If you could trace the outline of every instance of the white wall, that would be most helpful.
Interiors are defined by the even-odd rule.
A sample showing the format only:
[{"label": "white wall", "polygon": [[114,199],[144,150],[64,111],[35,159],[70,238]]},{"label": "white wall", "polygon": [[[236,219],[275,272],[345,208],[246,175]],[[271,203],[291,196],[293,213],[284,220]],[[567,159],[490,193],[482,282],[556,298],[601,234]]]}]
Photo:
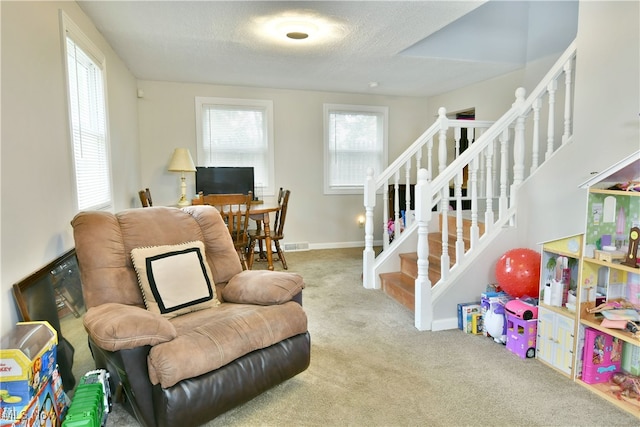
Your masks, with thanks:
[{"label": "white wall", "polygon": [[513,72],[450,92],[435,96],[429,98],[429,113],[433,120],[437,117],[439,108],[444,107],[448,114],[475,108],[476,120],[495,120],[505,113],[511,106],[515,100],[515,91],[517,87],[522,85],[524,70],[521,69]]},{"label": "white wall", "polygon": [[17,320],[11,289],[13,284],[57,257],[74,245],[70,221],[76,213],[73,188],[72,165],[66,110],[65,82],[59,22],[59,8],[63,10],[103,52],[107,59],[107,82],[110,124],[115,211],[132,206],[132,198],[139,185],[139,157],[137,137],[137,119],[134,78],[75,2],[2,2],[0,4],[1,18],[1,100],[2,122],[1,195],[1,238],[0,335],[10,329]]},{"label": "white wall", "polygon": [[[166,171],[174,147],[188,147],[194,157],[196,153],[195,96],[202,96],[273,100],[274,105],[275,181],[276,188],[283,186],[291,190],[284,243],[309,243],[311,248],[364,245],[364,230],[358,227],[357,216],[364,214],[363,195],[323,195],[323,103],[333,103],[389,106],[389,161],[396,157],[420,135],[433,122],[427,114],[427,102],[425,98],[389,97],[320,92],[146,81],[139,81],[137,86],[144,91],[144,98],[139,100],[139,121],[142,162],[141,169],[143,186],[150,186],[156,204],[176,204],[179,194],[179,174]],[[187,193],[190,198],[195,194],[195,173],[187,177]]]}]

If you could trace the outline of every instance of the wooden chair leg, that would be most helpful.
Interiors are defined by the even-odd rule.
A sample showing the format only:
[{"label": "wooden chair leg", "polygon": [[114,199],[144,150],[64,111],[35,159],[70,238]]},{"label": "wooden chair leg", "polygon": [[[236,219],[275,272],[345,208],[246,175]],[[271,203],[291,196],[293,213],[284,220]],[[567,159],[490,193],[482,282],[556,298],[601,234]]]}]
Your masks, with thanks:
[{"label": "wooden chair leg", "polygon": [[250,241],[248,247],[248,252],[247,256],[248,260],[248,269],[251,270],[253,265],[254,259],[254,253],[256,241],[256,239],[250,239]]},{"label": "wooden chair leg", "polygon": [[249,269],[247,262],[247,260],[245,256],[244,251],[242,248],[238,248],[237,251],[238,254],[244,271]]},{"label": "wooden chair leg", "polygon": [[279,240],[275,240],[275,244],[277,252],[284,269],[287,270],[288,270],[288,268],[285,257],[284,258],[284,253],[281,248]]}]

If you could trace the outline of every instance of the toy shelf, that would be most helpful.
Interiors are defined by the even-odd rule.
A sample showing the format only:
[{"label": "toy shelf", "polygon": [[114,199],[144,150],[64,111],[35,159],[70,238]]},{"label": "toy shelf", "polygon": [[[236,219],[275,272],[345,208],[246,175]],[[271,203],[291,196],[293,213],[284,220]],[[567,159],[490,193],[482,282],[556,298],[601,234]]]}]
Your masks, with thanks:
[{"label": "toy shelf", "polygon": [[543,250],[552,254],[574,258],[580,258],[581,254],[583,235],[575,235],[556,240],[544,242],[543,245]]},{"label": "toy shelf", "polygon": [[589,191],[590,193],[603,194],[618,196],[625,196],[640,197],[640,192],[627,191],[615,190],[611,190],[595,188],[590,188]]},{"label": "toy shelf", "polygon": [[[640,337],[625,329],[615,329],[602,326],[603,316],[588,312],[587,308],[592,308],[603,301],[619,301],[627,298],[637,300],[635,287],[640,269],[616,262],[625,258],[630,240],[630,230],[637,225],[640,217],[640,192],[626,191],[611,189],[640,180],[640,150],[606,169],[581,185],[588,190],[583,255],[581,259],[581,270],[578,296],[579,326],[577,331],[578,343],[575,361],[577,367],[575,381],[582,386],[621,409],[640,419],[640,401],[634,398],[616,395],[612,389],[613,385],[610,381],[592,384],[583,381],[583,375],[588,374],[591,379],[595,366],[584,360],[587,354],[585,345],[593,346],[593,342],[587,344],[587,328],[595,329],[600,334],[605,334],[625,343],[623,347],[622,365],[631,358],[636,367],[637,350],[640,346]],[[607,251],[605,246],[615,246],[616,251]],[[611,361],[607,361],[608,367],[616,367]],[[633,346],[632,354],[627,351],[628,346]],[[605,238],[611,242],[605,244]]]},{"label": "toy shelf", "polygon": [[561,307],[549,305],[544,303],[545,302],[540,301],[538,305],[556,313],[569,317],[573,317],[575,316],[575,312],[570,310],[565,307]]},{"label": "toy shelf", "polygon": [[614,263],[593,258],[584,257],[582,261],[610,268],[623,271],[630,273],[640,274],[640,269],[631,267],[618,263]]},{"label": "toy shelf", "polygon": [[622,396],[619,398],[612,392],[610,383],[588,384],[577,378],[576,382],[601,397],[623,410],[637,417],[640,417],[640,401]]},{"label": "toy shelf", "polygon": [[601,326],[602,318],[596,318],[595,314],[587,313],[585,315],[586,309],[581,316],[580,323],[586,326],[591,327],[598,330],[620,339],[626,342],[636,345],[640,345],[640,337],[636,337],[630,332],[626,330],[617,329],[613,329]]}]

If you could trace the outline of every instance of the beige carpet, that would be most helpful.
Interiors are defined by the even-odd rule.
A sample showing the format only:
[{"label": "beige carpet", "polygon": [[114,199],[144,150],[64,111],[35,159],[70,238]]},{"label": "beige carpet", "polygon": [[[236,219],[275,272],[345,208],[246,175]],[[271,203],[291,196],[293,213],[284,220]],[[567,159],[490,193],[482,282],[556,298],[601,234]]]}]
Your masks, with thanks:
[{"label": "beige carpet", "polygon": [[[311,364],[308,370],[243,405],[228,412],[210,422],[207,426],[555,426],[639,426],[640,420],[622,411],[534,359],[522,360],[491,340],[483,337],[467,335],[457,330],[438,332],[419,332],[414,328],[412,314],[380,291],[365,290],[361,283],[362,249],[344,249],[288,253],[287,258],[290,270],[301,273],[306,281],[303,304],[308,315],[312,343]],[[136,425],[132,418],[117,405],[107,421],[108,426]]]}]

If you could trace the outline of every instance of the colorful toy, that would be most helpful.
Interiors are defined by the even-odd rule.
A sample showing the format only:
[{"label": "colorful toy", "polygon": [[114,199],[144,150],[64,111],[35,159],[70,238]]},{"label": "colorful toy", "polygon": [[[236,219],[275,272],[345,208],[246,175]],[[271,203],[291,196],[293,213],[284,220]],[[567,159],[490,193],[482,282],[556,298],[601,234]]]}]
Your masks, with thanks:
[{"label": "colorful toy", "polygon": [[604,383],[610,380],[614,373],[619,371],[621,367],[622,349],[622,340],[595,329],[588,327],[585,331],[582,380],[588,384]]},{"label": "colorful toy", "polygon": [[519,317],[507,313],[506,319],[506,346],[508,350],[522,358],[533,358],[535,354],[537,330],[537,319],[525,320]]},{"label": "colorful toy", "polygon": [[484,326],[488,334],[493,338],[495,342],[505,344],[506,342],[506,329],[504,305],[499,302],[495,301],[490,303],[490,306],[485,315],[484,322]]},{"label": "colorful toy", "polygon": [[498,261],[495,270],[497,281],[501,288],[511,296],[517,298],[525,296],[533,297],[538,295],[538,291],[540,272],[541,257],[539,253],[533,250],[525,248],[518,248],[507,251]]},{"label": "colorful toy", "polygon": [[505,308],[507,315],[511,315],[515,317],[520,319],[527,320],[537,319],[538,315],[538,306],[531,304],[519,299],[509,301],[505,304]]},{"label": "colorful toy", "polygon": [[112,405],[109,380],[109,373],[105,370],[99,369],[88,372],[84,375],[75,391],[73,399],[61,427],[100,427],[106,425],[107,415],[111,411]]},{"label": "colorful toy", "polygon": [[622,399],[622,396],[635,399],[640,400],[640,377],[621,372],[617,372],[612,375],[611,380],[615,385],[611,387],[612,390],[618,399]]}]

